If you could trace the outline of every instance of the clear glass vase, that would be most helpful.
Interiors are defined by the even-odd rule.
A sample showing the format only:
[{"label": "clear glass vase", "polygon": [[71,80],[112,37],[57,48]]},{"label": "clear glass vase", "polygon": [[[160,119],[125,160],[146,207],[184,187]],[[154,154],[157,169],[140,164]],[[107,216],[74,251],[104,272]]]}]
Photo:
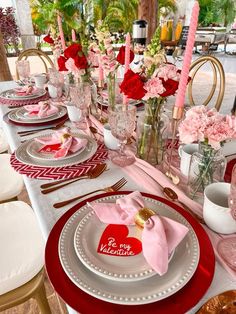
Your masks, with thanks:
[{"label": "clear glass vase", "polygon": [[137,151],[138,157],[154,165],[160,164],[162,162],[163,158],[165,143],[165,131],[167,128],[169,120],[167,116],[163,112],[163,104],[165,100],[164,98],[153,98],[148,100],[145,104],[145,110],[144,114],[139,117],[137,131]]},{"label": "clear glass vase", "polygon": [[192,199],[200,197],[203,197],[204,190],[206,186],[214,182],[223,181],[226,164],[226,159],[222,153],[221,149],[216,150],[206,143],[201,141],[199,144],[199,151],[192,155],[189,169],[188,178],[188,182],[189,194]]},{"label": "clear glass vase", "polygon": [[109,73],[108,77],[107,78],[107,82],[108,100],[108,105],[113,111],[115,106],[116,100],[116,77],[115,73]]}]

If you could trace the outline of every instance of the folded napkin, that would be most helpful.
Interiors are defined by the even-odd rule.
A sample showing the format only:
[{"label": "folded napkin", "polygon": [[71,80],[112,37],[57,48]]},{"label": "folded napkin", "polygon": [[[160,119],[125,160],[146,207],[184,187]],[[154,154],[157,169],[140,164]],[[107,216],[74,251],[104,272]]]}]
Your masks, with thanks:
[{"label": "folded napkin", "polygon": [[[142,235],[142,243],[143,255],[148,263],[158,274],[162,275],[166,273],[168,269],[168,263],[169,255],[184,238],[188,231],[187,227],[166,217],[162,217],[155,214],[148,219],[144,224]],[[116,204],[112,203],[91,203],[90,206],[92,207],[100,221],[109,224],[118,224],[131,225],[135,224],[135,216],[139,210],[145,207],[144,201],[140,192],[136,191],[116,201]]]},{"label": "folded napkin", "polygon": [[60,110],[55,106],[47,102],[40,101],[37,105],[28,105],[24,106],[24,109],[29,112],[30,115],[36,115],[41,118],[42,117],[46,117],[56,113]]},{"label": "folded napkin", "polygon": [[16,88],[14,89],[17,95],[20,96],[30,95],[35,93],[36,91],[37,93],[37,89],[35,88],[31,85],[27,85],[22,87]]},{"label": "folded napkin", "polygon": [[[35,141],[45,145],[39,150],[42,151],[53,151],[54,148],[55,153],[54,156],[56,158],[61,158],[66,156],[70,153],[74,153],[80,150],[86,146],[88,141],[86,140],[88,139],[82,139],[72,136],[68,128],[64,128],[64,129],[54,132],[51,137],[36,138]],[[55,150],[55,144],[57,148],[55,152]]]}]

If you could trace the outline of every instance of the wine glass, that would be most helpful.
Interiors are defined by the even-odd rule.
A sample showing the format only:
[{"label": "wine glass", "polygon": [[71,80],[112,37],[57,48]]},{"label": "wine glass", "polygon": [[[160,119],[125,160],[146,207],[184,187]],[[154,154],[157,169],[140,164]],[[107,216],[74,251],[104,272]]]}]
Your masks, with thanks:
[{"label": "wine glass", "polygon": [[22,80],[23,83],[26,84],[29,82],[30,70],[30,65],[28,60],[18,60],[20,61],[16,61],[16,66],[18,74],[19,74],[20,80]]},{"label": "wine glass", "polygon": [[127,166],[133,164],[135,160],[135,156],[131,153],[127,151],[124,151],[125,146],[128,138],[130,138],[135,129],[136,121],[136,107],[131,105],[116,105],[114,108],[109,110],[109,118],[108,118],[112,134],[115,137],[119,140],[119,151],[115,151],[110,156],[113,163],[118,165],[122,167]]},{"label": "wine glass", "polygon": [[88,111],[88,107],[90,106],[91,100],[91,87],[89,83],[80,83],[80,84],[72,86],[70,86],[70,97],[72,101],[79,110],[80,110],[81,114],[80,119],[76,124],[77,127],[82,130],[86,130],[88,127],[87,119]]}]

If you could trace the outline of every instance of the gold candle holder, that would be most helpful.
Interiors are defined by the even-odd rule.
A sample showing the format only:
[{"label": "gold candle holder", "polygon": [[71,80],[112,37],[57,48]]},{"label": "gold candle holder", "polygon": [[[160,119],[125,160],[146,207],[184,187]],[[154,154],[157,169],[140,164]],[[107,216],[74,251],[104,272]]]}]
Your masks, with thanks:
[{"label": "gold candle holder", "polygon": [[171,167],[173,152],[174,143],[177,130],[178,123],[183,116],[184,111],[184,107],[178,107],[174,106],[172,114],[172,124],[173,122],[172,129],[172,137],[170,147],[170,157],[168,161],[168,169],[166,173],[165,173],[167,177],[171,178],[171,179],[175,185],[179,183],[179,177],[171,172]]}]

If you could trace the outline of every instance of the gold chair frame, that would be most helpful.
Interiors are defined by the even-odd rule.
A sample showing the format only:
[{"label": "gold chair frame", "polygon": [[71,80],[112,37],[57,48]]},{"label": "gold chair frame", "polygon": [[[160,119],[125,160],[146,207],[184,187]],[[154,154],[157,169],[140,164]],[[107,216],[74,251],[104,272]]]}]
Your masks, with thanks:
[{"label": "gold chair frame", "polygon": [[[48,72],[48,68],[47,64],[44,59],[45,58],[46,60],[52,68],[54,67],[54,63],[53,62],[46,53],[39,49],[35,48],[30,48],[32,49],[29,49],[22,51],[18,57],[17,61],[19,61],[23,59],[28,60],[26,59],[30,56],[38,56],[42,61],[44,65],[46,73]],[[16,67],[16,79],[19,80],[19,74]]]},{"label": "gold chair frame", "polygon": [[[190,75],[192,78],[188,85],[188,96],[191,107],[192,106],[196,105],[193,99],[192,88],[193,90],[193,82],[196,75],[196,74],[202,66],[208,62],[209,62],[212,68],[213,72],[213,83],[209,94],[203,104],[205,106],[209,103],[213,96],[216,90],[218,77],[217,72],[219,73],[219,90],[218,95],[215,106],[216,110],[219,111],[223,100],[225,89],[225,73],[223,67],[221,63],[218,59],[211,55],[207,55],[199,58],[192,63],[190,67]],[[192,70],[192,75],[191,73]]]},{"label": "gold chair frame", "polygon": [[10,308],[18,305],[30,299],[30,298],[34,298],[36,301],[39,307],[42,314],[51,314],[51,310],[47,299],[44,284],[45,272],[43,268],[35,277],[28,282],[21,286],[0,296],[0,312],[6,310]]}]

